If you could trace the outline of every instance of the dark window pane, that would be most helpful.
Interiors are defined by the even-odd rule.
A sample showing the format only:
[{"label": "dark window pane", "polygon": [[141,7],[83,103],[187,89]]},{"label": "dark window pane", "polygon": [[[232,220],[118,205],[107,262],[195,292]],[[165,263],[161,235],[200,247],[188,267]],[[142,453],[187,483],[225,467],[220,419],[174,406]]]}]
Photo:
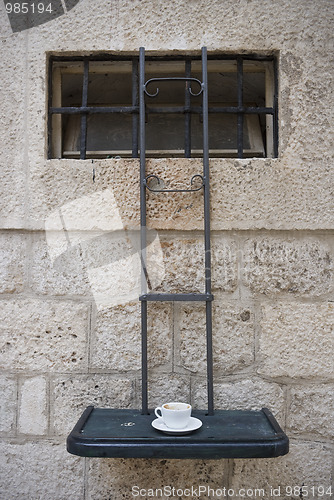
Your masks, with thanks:
[{"label": "dark window pane", "polygon": [[131,150],[132,132],[131,128],[132,122],[132,118],[130,115],[110,114],[98,114],[94,115],[89,115],[87,122],[87,151],[118,151]]}]

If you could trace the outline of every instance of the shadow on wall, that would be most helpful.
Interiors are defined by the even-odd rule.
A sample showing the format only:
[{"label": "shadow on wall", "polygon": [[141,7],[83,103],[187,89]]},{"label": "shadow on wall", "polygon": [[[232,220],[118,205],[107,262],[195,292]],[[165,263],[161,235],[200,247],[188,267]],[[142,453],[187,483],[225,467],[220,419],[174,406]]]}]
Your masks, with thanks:
[{"label": "shadow on wall", "polygon": [[[77,255],[76,249],[82,257],[93,296],[98,310],[125,303],[137,299],[141,292],[141,263],[140,230],[125,230],[121,218],[119,209],[112,189],[106,189],[77,199],[63,205],[52,212],[47,219],[45,224],[46,238],[50,259],[54,267],[61,272],[71,265],[71,256]],[[155,288],[163,281],[165,274],[163,254],[158,234],[152,230],[147,232],[147,244],[145,251],[152,270],[146,278],[148,288]]]}]

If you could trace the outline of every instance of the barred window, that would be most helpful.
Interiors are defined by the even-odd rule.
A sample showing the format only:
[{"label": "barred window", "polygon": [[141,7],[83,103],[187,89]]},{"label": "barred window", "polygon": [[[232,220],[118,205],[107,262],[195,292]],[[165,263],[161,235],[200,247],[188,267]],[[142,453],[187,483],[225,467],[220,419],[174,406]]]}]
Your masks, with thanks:
[{"label": "barred window", "polygon": [[[93,56],[50,56],[49,73],[48,158],[88,158],[139,157],[139,100],[138,96],[139,74],[138,56],[100,54]],[[247,55],[221,55],[208,55],[207,71],[208,87],[208,113],[209,157],[234,157],[238,158],[259,157],[276,157],[278,153],[277,102],[277,76],[275,56]],[[178,55],[160,56],[146,56],[145,65],[145,80],[154,79],[147,87],[148,91],[145,97],[146,147],[146,157],[202,157],[202,103],[199,93],[202,74],[201,56]],[[172,83],[163,77],[175,77]],[[188,82],[184,77],[194,80]]]}]

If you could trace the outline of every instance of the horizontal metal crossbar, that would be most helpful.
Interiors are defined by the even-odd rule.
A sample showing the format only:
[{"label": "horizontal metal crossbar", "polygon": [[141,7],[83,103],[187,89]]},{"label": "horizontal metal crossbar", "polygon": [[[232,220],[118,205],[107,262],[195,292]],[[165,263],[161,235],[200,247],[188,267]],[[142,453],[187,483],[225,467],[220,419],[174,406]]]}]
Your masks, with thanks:
[{"label": "horizontal metal crossbar", "polygon": [[[216,107],[208,106],[208,113],[222,113],[231,114],[235,113],[254,114],[268,114],[273,115],[275,110],[271,107],[241,106],[214,106]],[[204,113],[201,106],[174,106],[154,107],[146,106],[146,114],[183,114],[185,113],[200,114]]]},{"label": "horizontal metal crossbar", "polygon": [[50,114],[71,114],[96,113],[100,114],[113,113],[139,113],[139,106],[103,106],[105,107],[99,106],[86,106],[76,107],[73,106],[69,107],[50,107]]},{"label": "horizontal metal crossbar", "polygon": [[[139,106],[88,106],[84,107],[80,106],[77,107],[73,106],[64,107],[51,107],[49,111],[52,114],[73,114],[92,113],[96,114],[119,113],[139,113]],[[274,109],[271,107],[258,107],[254,106],[250,107],[240,106],[224,106],[220,107],[208,107],[208,113],[222,113],[231,114],[235,113],[254,114],[274,114]],[[153,107],[147,106],[145,110],[147,114],[182,114],[186,113],[201,114],[203,111],[201,106],[193,106],[189,107],[183,106],[175,106]]]},{"label": "horizontal metal crossbar", "polygon": [[199,301],[210,302],[214,299],[213,294],[209,293],[182,293],[178,294],[168,293],[148,293],[140,296],[139,299],[141,301]]}]

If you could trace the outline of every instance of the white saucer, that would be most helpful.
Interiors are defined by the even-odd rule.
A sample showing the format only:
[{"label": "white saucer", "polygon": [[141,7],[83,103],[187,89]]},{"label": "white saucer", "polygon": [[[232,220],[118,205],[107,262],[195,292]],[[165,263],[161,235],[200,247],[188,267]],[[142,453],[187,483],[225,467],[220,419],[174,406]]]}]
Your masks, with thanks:
[{"label": "white saucer", "polygon": [[163,421],[162,418],[158,418],[152,421],[152,425],[154,428],[167,434],[176,435],[188,434],[189,433],[194,431],[198,429],[202,426],[202,421],[194,417],[190,417],[190,420],[187,426],[181,429],[175,429],[167,427]]}]

